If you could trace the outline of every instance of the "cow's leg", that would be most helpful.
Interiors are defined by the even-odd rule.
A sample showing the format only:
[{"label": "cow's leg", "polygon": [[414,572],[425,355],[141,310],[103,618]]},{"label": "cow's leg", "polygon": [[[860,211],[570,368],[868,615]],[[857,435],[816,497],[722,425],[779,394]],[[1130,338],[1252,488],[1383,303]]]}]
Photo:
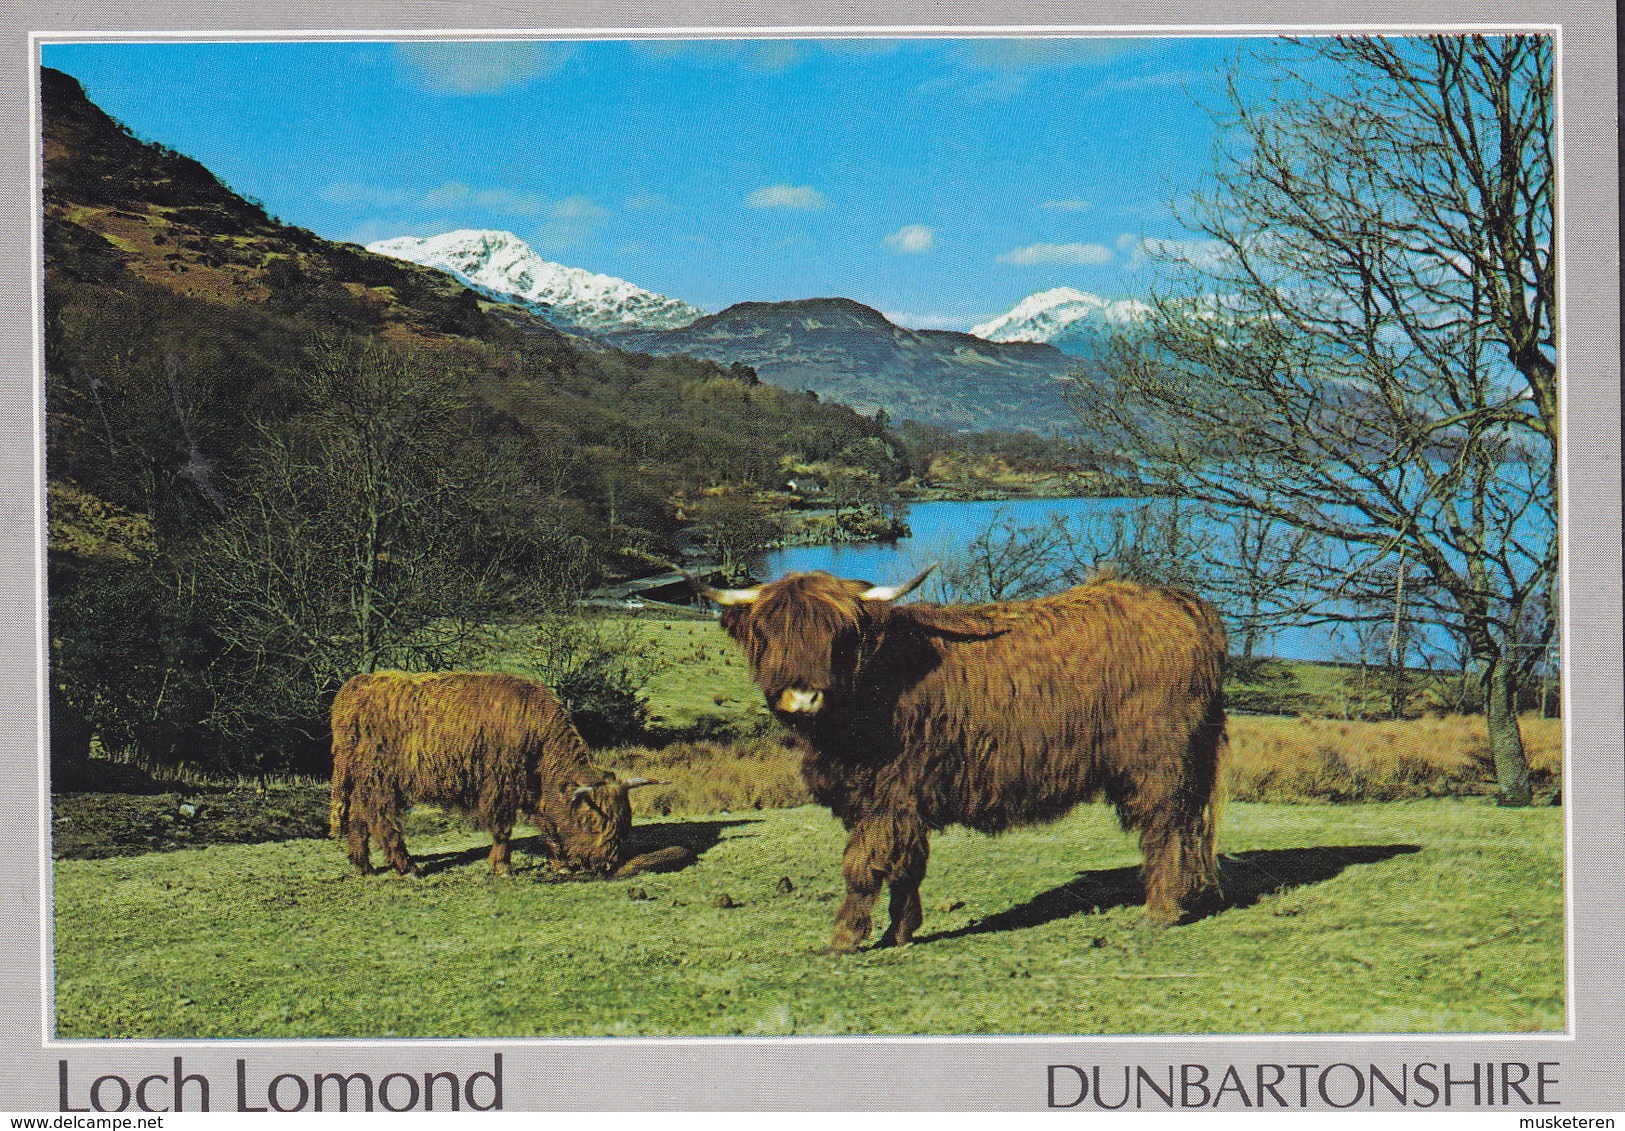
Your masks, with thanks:
[{"label": "cow's leg", "polygon": [[860,820],[852,824],[842,866],[847,895],[837,913],[830,947],[837,952],[852,952],[868,938],[872,925],[871,912],[880,890],[889,873],[892,848],[890,820]]},{"label": "cow's leg", "polygon": [[510,874],[510,851],[509,838],[513,830],[511,826],[499,827],[493,830],[493,844],[488,858],[494,874],[505,875]]},{"label": "cow's leg", "polygon": [[352,786],[347,820],[348,826],[348,858],[362,876],[373,872],[370,859],[368,814],[361,802],[358,788]]},{"label": "cow's leg", "polygon": [[400,827],[400,800],[395,791],[384,789],[368,800],[373,802],[368,806],[373,832],[385,854],[388,864],[402,875],[417,875],[420,871],[410,858]]},{"label": "cow's leg", "polygon": [[868,938],[872,925],[871,912],[883,883],[892,885],[891,906],[892,923],[881,945],[908,942],[921,920],[918,887],[924,873],[928,848],[924,824],[914,813],[902,813],[854,821],[842,864],[848,894],[837,913],[831,948],[844,952],[854,950]]},{"label": "cow's leg", "polygon": [[1203,913],[1219,898],[1211,805],[1204,804],[1195,812],[1189,812],[1184,805],[1148,815],[1141,826],[1147,918],[1153,923],[1172,924]]},{"label": "cow's leg", "polygon": [[1181,869],[1182,842],[1177,830],[1165,818],[1149,820],[1141,831],[1146,920],[1156,924],[1173,924],[1184,914],[1181,905],[1182,886]]},{"label": "cow's leg", "polygon": [[1159,788],[1142,787],[1139,814],[1144,861],[1147,917],[1154,922],[1177,923],[1214,910],[1221,898],[1215,852],[1216,821],[1214,807],[1219,750],[1224,741],[1224,718],[1221,704],[1213,703],[1204,719],[1190,733],[1182,735],[1164,763],[1180,768]]},{"label": "cow's leg", "polygon": [[891,923],[880,941],[881,946],[907,945],[923,920],[919,888],[925,874],[929,849],[927,832],[922,822],[915,816],[897,821],[894,831],[894,853],[889,881]]}]

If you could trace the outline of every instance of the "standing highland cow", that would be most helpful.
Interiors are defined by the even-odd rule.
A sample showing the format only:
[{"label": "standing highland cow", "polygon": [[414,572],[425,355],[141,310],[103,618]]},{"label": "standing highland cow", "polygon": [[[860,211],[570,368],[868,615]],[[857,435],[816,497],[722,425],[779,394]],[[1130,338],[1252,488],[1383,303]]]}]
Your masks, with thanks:
[{"label": "standing highland cow", "polygon": [[919,887],[927,865],[928,831],[956,823],[987,832],[1057,819],[1078,803],[1103,794],[1115,805],[1123,827],[1140,832],[1148,913],[1155,921],[1176,922],[1218,897],[1213,796],[1225,726],[1221,682],[1227,648],[1224,626],[1208,603],[1181,591],[1103,579],[1045,599],[974,606],[893,605],[928,575],[929,569],[903,587],[881,588],[815,571],[746,590],[697,589],[723,607],[721,625],[742,645],[769,706],[803,740],[803,775],[815,799],[829,807],[850,831],[842,865],[848,893],[836,916],[833,948],[852,951],[870,935],[871,911],[882,884],[890,884],[890,926],[881,944],[906,944],[922,921]]},{"label": "standing highland cow", "polygon": [[511,675],[457,672],[425,674],[389,671],[355,676],[340,689],[332,707],[333,761],[331,832],[336,837],[348,836],[348,857],[363,874],[370,872],[369,836],[377,836],[391,866],[403,874],[416,873],[400,831],[399,814],[415,800],[463,810],[493,836],[490,862],[497,873],[509,868],[509,835],[520,817],[538,829],[552,859],[605,874],[615,869],[632,820],[628,792],[648,779],[623,780],[590,764],[588,750],[552,692],[541,684]]}]

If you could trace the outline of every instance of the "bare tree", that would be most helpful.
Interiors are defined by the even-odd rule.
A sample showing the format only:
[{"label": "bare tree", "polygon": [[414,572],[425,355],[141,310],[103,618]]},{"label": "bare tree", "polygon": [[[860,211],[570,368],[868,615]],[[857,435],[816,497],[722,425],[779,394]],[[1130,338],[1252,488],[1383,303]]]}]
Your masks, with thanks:
[{"label": "bare tree", "polygon": [[936,599],[977,603],[1039,597],[1079,582],[1090,567],[1077,553],[1085,543],[1062,515],[1041,523],[1023,524],[1001,508],[995,511],[987,526],[960,550],[944,554],[931,583]]},{"label": "bare tree", "polygon": [[779,524],[767,509],[749,497],[731,494],[701,499],[694,509],[697,520],[694,526],[695,533],[706,540],[717,554],[724,576],[731,581],[741,580],[746,576],[748,559],[762,551],[782,534]]},{"label": "bare tree", "polygon": [[1093,406],[1097,419],[1157,493],[1192,498],[1316,535],[1330,545],[1328,600],[1376,569],[1393,575],[1401,556],[1439,598],[1433,614],[1463,638],[1480,673],[1501,799],[1527,805],[1531,791],[1515,704],[1530,642],[1520,626],[1535,622],[1549,640],[1553,618],[1529,616],[1532,606],[1552,607],[1557,575],[1556,255],[1552,148],[1552,44],[1542,36],[1413,38],[1336,38],[1273,44],[1236,63],[1216,173],[1188,221],[1209,238],[1197,252],[1163,249],[1174,285],[1157,299],[1143,336],[1117,341]]},{"label": "bare tree", "polygon": [[324,697],[355,672],[387,666],[431,668],[455,659],[477,635],[488,576],[465,553],[469,540],[468,486],[457,474],[459,397],[445,376],[420,358],[378,345],[324,343],[317,348],[305,376],[307,409],[290,421],[265,425],[241,504],[206,537],[199,559],[199,597],[213,608],[212,624],[226,651],[212,678],[220,685],[215,723],[224,734],[246,739],[270,723],[300,729],[320,720]]}]

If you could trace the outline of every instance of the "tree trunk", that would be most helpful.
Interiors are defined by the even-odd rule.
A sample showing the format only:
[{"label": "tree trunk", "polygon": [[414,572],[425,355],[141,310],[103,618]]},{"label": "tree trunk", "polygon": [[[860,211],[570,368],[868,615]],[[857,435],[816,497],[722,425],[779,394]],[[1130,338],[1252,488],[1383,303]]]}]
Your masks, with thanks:
[{"label": "tree trunk", "polygon": [[375,508],[367,507],[367,526],[363,536],[362,571],[358,606],[356,612],[360,647],[359,670],[365,674],[377,670],[378,650],[373,613],[374,587],[379,549],[380,516]]},{"label": "tree trunk", "polygon": [[1525,806],[1531,802],[1528,767],[1517,716],[1516,681],[1512,660],[1504,655],[1490,659],[1484,678],[1488,734],[1499,790],[1499,803],[1508,806]]}]

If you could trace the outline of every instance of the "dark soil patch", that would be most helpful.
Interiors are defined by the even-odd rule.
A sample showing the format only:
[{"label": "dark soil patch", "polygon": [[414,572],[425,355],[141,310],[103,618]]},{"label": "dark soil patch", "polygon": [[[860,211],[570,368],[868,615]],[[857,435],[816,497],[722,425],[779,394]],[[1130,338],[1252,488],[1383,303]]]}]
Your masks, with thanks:
[{"label": "dark soil patch", "polygon": [[52,853],[54,859],[86,859],[225,844],[252,843],[327,836],[329,800],[326,782],[267,785],[263,790],[252,784],[191,787],[170,783],[169,791],[139,794],[95,792],[61,793],[52,797]]},{"label": "dark soil patch", "polygon": [[[256,843],[328,836],[329,785],[320,781],[191,785],[144,776],[117,784],[137,787],[142,792],[59,792],[52,796],[52,859],[93,859],[228,844]],[[614,877],[683,870],[719,841],[721,831],[739,820],[635,823],[626,850],[632,855]],[[435,836],[470,824],[457,815],[426,804],[403,813],[403,831],[407,838]],[[482,844],[469,850],[417,858],[427,872],[485,861],[489,845]],[[611,878],[539,867],[535,877],[549,882]],[[529,836],[511,842],[519,852],[542,853],[541,839]]]}]

